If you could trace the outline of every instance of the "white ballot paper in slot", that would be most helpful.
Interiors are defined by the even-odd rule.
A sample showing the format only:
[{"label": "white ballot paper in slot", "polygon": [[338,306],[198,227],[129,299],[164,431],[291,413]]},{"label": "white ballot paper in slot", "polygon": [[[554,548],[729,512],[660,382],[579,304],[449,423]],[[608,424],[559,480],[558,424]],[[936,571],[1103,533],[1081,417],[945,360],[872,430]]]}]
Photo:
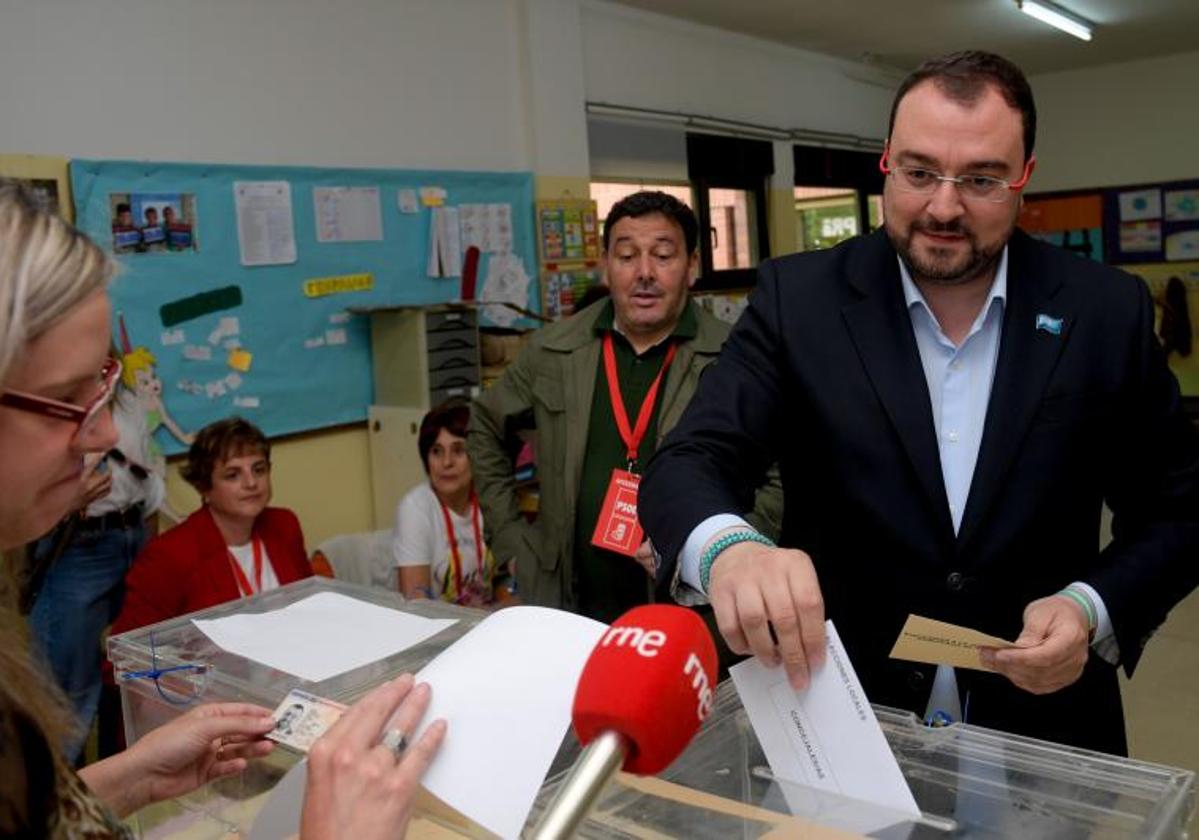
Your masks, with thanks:
[{"label": "white ballot paper in slot", "polygon": [[318,682],[385,658],[422,642],[455,623],[456,619],[429,619],[331,592],[314,594],[283,608],[262,613],[243,613],[222,618],[192,620],[196,627],[221,648],[309,681]]},{"label": "white ballot paper in slot", "polygon": [[[839,818],[852,811],[852,826],[839,819],[842,827],[866,833],[908,819],[918,819],[922,816],[873,712],[831,620],[826,623],[827,657],[824,666],[812,674],[809,686],[799,693],[790,685],[783,667],[767,668],[755,658],[731,667],[730,674],[775,778],[836,795],[837,799],[845,798],[881,806],[876,814],[867,813],[867,809],[837,809]],[[783,793],[797,815],[819,817],[797,789],[782,784]]]}]

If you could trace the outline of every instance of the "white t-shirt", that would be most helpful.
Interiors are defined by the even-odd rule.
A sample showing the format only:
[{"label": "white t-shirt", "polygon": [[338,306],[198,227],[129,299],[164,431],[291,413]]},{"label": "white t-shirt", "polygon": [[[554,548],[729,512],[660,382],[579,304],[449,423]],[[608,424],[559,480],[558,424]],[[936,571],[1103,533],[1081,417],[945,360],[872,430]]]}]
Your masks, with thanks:
[{"label": "white t-shirt", "polygon": [[[240,546],[228,546],[229,550],[237,561],[244,574],[246,579],[252,586],[256,586],[254,571],[253,548],[253,539],[249,542]],[[280,586],[264,542],[262,548],[262,589],[255,591],[268,591],[276,589]]]},{"label": "white t-shirt", "polygon": [[[392,543],[395,567],[430,565],[433,597],[453,602],[458,600],[455,577],[452,571],[452,554],[441,506],[430,484],[426,481],[409,491],[398,505]],[[491,601],[490,592],[495,570],[495,559],[484,543],[483,550],[483,578],[480,584],[479,559],[471,510],[469,506],[464,516],[450,510],[449,515],[457,542],[463,568],[462,573],[464,589],[486,592],[485,601]],[[479,525],[480,539],[482,532],[482,522],[480,513]]]}]

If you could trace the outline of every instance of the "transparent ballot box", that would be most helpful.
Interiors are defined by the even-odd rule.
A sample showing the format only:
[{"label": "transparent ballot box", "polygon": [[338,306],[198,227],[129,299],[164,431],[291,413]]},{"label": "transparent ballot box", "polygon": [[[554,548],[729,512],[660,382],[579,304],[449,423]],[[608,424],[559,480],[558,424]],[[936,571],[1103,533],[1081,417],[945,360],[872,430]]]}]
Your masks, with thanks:
[{"label": "transparent ballot box", "polygon": [[[407,672],[416,672],[478,623],[487,613],[430,600],[406,601],[397,593],[314,576],[268,592],[134,630],[108,639],[108,653],[120,691],[126,739],[130,745],[148,732],[203,702],[250,702],[274,709],[294,687],[349,705],[376,685]],[[221,649],[193,624],[193,619],[208,619],[280,609],[321,592],[331,592],[428,618],[457,619],[456,623],[421,643],[387,658],[314,683]],[[279,747],[267,758],[253,762],[243,774],[214,782],[189,795],[138,814],[133,823],[146,837],[228,838],[247,831],[265,796],[301,755]]]},{"label": "transparent ballot box", "polygon": [[[775,779],[730,680],[718,688],[713,712],[686,751],[657,778],[617,777],[607,788],[578,835],[589,838],[828,838],[863,835],[881,838],[1182,838],[1195,800],[1193,772],[1051,744],[967,725],[928,729],[909,713],[876,706],[875,713],[923,815],[917,823],[875,807]],[[121,690],[126,732],[130,742],[202,701],[249,701],[274,709],[295,686],[339,702],[352,702],[372,687],[403,672],[419,670],[478,623],[486,613],[431,601],[404,602],[397,594],[315,577],[274,591],[111,638],[109,651]],[[220,649],[192,624],[192,620],[279,608],[325,590],[430,618],[456,618],[460,621],[420,644],[385,659],[320,682],[309,682]],[[137,816],[136,826],[145,837],[216,838],[245,837],[272,789],[300,756],[280,747],[240,775],[215,782],[186,797],[148,809]],[[527,822],[526,834],[553,797],[580,748],[568,733]],[[409,837],[459,837],[455,830],[430,812],[413,821]],[[127,676],[160,671],[157,679]]]},{"label": "transparent ballot box", "polygon": [[[1195,802],[1194,772],[1039,741],[968,725],[928,728],[911,713],[875,705],[875,715],[924,816],[916,822],[881,808],[775,779],[730,679],[718,688],[713,714],[684,754],[656,779],[620,775],[607,789],[578,836],[590,838],[835,838],[865,836],[898,840],[930,838],[1184,838],[1187,821]],[[550,801],[562,779],[561,774],[544,786],[529,824]]]}]

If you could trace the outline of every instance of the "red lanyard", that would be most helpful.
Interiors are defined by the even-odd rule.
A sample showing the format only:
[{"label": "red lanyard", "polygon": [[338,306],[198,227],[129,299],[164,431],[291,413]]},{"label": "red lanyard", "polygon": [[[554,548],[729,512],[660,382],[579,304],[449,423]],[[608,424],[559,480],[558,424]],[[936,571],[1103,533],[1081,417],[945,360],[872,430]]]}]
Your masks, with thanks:
[{"label": "red lanyard", "polygon": [[262,542],[257,538],[253,538],[252,544],[255,585],[251,585],[233,552],[227,549],[228,555],[239,590],[243,596],[250,596],[262,590],[263,572],[263,553]]},{"label": "red lanyard", "polygon": [[[451,549],[451,565],[454,576],[456,597],[460,599],[464,596],[462,568],[463,564],[454,528],[450,516],[448,507],[439,499],[449,542]],[[479,503],[477,495],[472,489],[471,496],[471,507],[472,525],[477,555],[477,566],[480,584],[485,582],[483,542],[481,537]]]},{"label": "red lanyard", "polygon": [[611,332],[606,332],[604,338],[603,349],[606,374],[611,403],[620,435],[626,446],[630,472],[637,459],[640,444],[648,428],[660,384],[676,352],[677,345],[672,342],[668,349],[662,366],[647,392],[638,414],[635,428],[630,429],[628,416],[620,390],[615,357],[614,344]]}]

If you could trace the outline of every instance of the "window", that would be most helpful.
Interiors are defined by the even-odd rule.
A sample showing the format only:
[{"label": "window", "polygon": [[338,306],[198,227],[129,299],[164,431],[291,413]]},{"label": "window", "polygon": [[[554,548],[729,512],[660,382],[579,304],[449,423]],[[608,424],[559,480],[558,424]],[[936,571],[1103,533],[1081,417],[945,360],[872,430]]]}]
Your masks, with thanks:
[{"label": "window", "polygon": [[878,168],[878,152],[796,145],[793,149],[795,170],[795,200],[798,250],[803,251],[831,247],[848,238],[874,230],[882,224],[882,200],[883,177]]},{"label": "window", "polygon": [[[796,229],[797,251],[809,251],[831,247],[862,232],[858,192],[850,189],[817,187],[795,187]],[[882,196],[874,195],[866,197],[869,215],[867,233],[881,225]]]},{"label": "window", "polygon": [[634,192],[645,190],[666,192],[694,210],[694,201],[691,186],[684,183],[655,183],[640,181],[592,181],[590,185],[590,197],[597,203],[597,217],[600,222],[601,237],[604,222],[613,205],[621,199]]}]

